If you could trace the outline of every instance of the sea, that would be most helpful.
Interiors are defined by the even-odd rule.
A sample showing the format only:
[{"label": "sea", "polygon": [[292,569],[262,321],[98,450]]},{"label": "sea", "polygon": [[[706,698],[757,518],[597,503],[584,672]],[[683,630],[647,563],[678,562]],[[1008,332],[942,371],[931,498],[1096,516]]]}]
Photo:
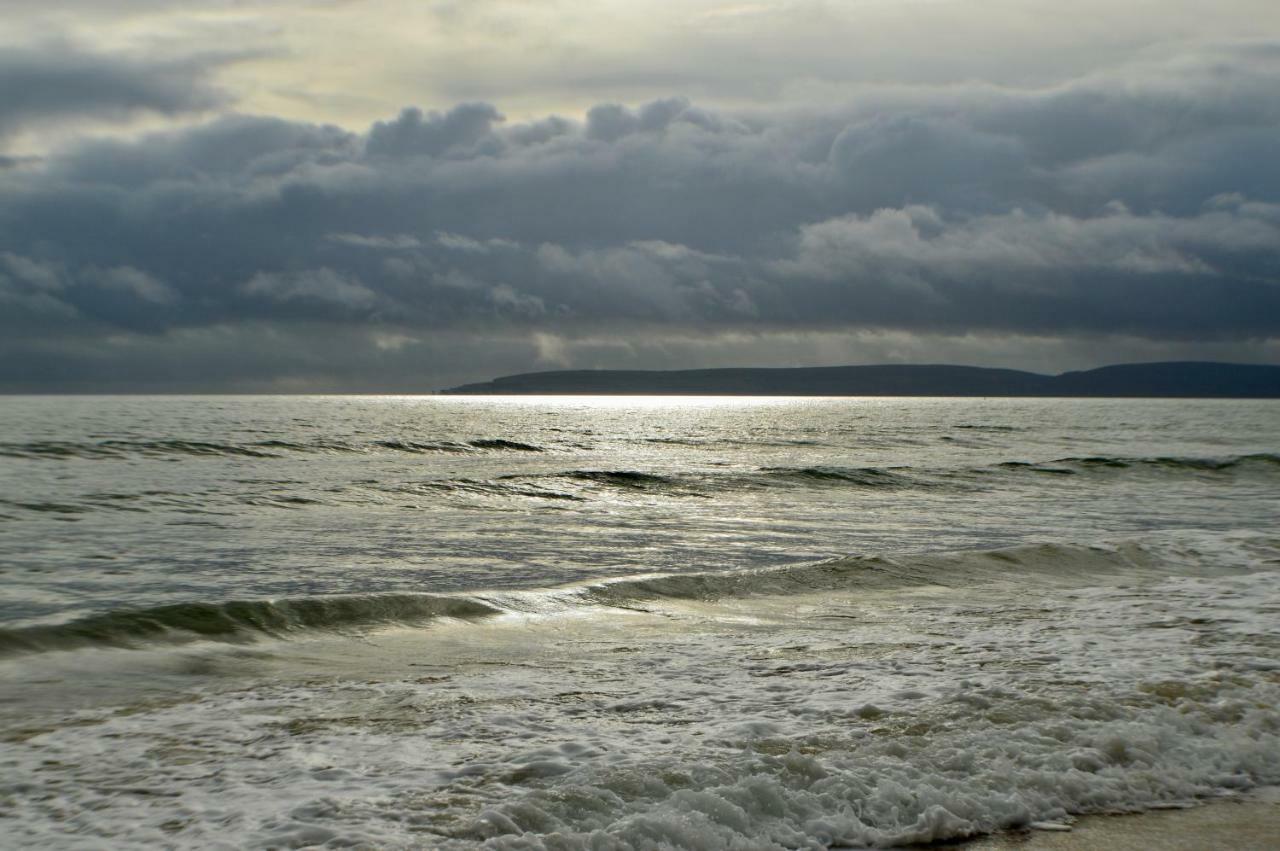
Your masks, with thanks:
[{"label": "sea", "polygon": [[0,846],[18,848],[811,849],[924,845],[1013,828],[1060,829],[1075,815],[1179,807],[1280,781],[1280,401],[1077,399],[314,396],[7,397],[0,404]]}]

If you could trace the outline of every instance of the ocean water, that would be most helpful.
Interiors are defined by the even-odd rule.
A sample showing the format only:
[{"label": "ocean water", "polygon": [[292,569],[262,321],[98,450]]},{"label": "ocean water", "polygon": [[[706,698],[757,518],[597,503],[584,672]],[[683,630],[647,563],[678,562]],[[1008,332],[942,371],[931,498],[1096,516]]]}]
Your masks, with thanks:
[{"label": "ocean water", "polygon": [[1280,780],[1280,402],[1191,400],[302,397],[0,397],[0,835],[17,848],[827,848],[922,844],[1097,812],[1172,806]]}]

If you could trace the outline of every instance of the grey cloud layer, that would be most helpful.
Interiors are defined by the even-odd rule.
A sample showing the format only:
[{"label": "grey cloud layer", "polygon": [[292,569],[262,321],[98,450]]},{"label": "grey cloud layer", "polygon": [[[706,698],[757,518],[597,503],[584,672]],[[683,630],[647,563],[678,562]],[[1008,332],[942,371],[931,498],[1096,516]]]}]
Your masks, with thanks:
[{"label": "grey cloud layer", "polygon": [[[549,341],[603,333],[642,346],[663,335],[899,333],[1057,338],[1114,335],[1166,345],[1274,344],[1280,324],[1280,44],[1255,43],[1213,47],[1091,75],[1068,85],[1034,90],[970,86],[868,88],[848,102],[819,108],[729,114],[670,98],[637,108],[598,105],[581,122],[558,118],[508,123],[493,105],[469,102],[440,113],[409,109],[362,134],[262,117],[237,116],[135,141],[88,141],[0,177],[0,317],[6,386],[70,380],[113,362],[125,373],[162,350],[187,369],[234,383],[236,375],[324,376],[393,369],[433,384],[527,367],[531,351],[557,362],[579,362]],[[210,358],[211,340],[252,333],[263,356]],[[436,343],[445,338],[493,357],[445,357]],[[344,351],[309,349],[302,340],[342,339]]]},{"label": "grey cloud layer", "polygon": [[144,112],[171,116],[202,111],[226,105],[228,98],[212,81],[213,71],[238,57],[234,54],[206,54],[170,60],[94,52],[58,40],[27,48],[0,49],[0,142],[23,127],[52,121],[119,120]]}]

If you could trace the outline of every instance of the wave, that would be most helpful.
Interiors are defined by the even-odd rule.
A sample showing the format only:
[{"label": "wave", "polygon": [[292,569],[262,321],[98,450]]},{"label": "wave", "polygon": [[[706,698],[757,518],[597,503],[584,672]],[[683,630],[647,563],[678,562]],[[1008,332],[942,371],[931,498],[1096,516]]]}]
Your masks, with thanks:
[{"label": "wave", "polygon": [[[478,439],[459,442],[450,441],[422,442],[396,439],[375,441],[374,445],[382,448],[414,453],[465,453],[484,450],[527,452],[544,452],[543,448],[535,445],[504,439]],[[360,451],[354,447],[351,451]]]},{"label": "wave", "polygon": [[1216,458],[1194,457],[1163,457],[1141,458],[1107,457],[1076,457],[1060,459],[1058,463],[1068,463],[1088,468],[1097,467],[1122,468],[1143,467],[1184,471],[1208,471],[1213,472],[1237,469],[1244,467],[1280,467],[1280,454],[1264,453],[1241,455]]},{"label": "wave", "polygon": [[245,600],[216,603],[185,603],[133,610],[118,610],[57,625],[44,625],[0,630],[0,655],[98,647],[134,648],[155,643],[183,643],[199,640],[241,642],[264,638],[283,638],[298,631],[331,630],[418,623],[442,617],[473,618],[496,614],[501,610],[473,598],[424,594],[384,594],[378,595],[322,596],[278,600]]},{"label": "wave", "polygon": [[971,490],[992,474],[1013,475],[1028,474],[1066,476],[1089,473],[1111,473],[1124,470],[1172,473],[1228,473],[1238,471],[1280,472],[1280,455],[1264,453],[1220,458],[1069,457],[1043,462],[1012,460],[984,466],[955,469],[938,467],[892,466],[772,466],[743,471],[703,471],[660,474],[635,470],[578,470],[501,476],[495,482],[531,482],[563,480],[611,488],[712,496],[721,491],[775,487],[846,487],[862,489],[886,489]]},{"label": "wave", "polygon": [[751,439],[676,437],[636,438],[637,443],[697,447],[799,447],[832,446],[817,440],[807,439]]},{"label": "wave", "polygon": [[1280,455],[1269,453],[1255,453],[1243,455],[1216,457],[1180,457],[1174,456],[1152,457],[1102,456],[1067,457],[1041,463],[1018,461],[1007,461],[994,465],[996,469],[1059,475],[1071,475],[1079,473],[1125,470],[1180,473],[1216,473],[1251,469],[1261,471],[1280,470]]},{"label": "wave", "polygon": [[[661,498],[685,499],[690,498],[712,499],[727,493],[775,488],[817,487],[901,490],[914,488],[972,490],[973,484],[947,480],[906,468],[770,467],[752,471],[657,473],[626,469],[580,469],[501,475],[491,479],[461,477],[398,481],[361,480],[344,489],[305,493],[283,493],[273,488],[294,483],[286,480],[239,481],[267,486],[274,490],[225,494],[233,504],[292,509],[367,501],[370,493],[481,501],[492,505],[495,501],[548,500],[559,502],[588,502],[594,499]],[[163,510],[208,509],[214,504],[207,493],[192,502],[173,492],[151,491],[138,494],[89,494],[56,503],[0,499],[0,505],[24,511],[72,516],[105,510],[143,512],[158,508]],[[407,449],[426,453],[432,449]]]},{"label": "wave", "polygon": [[548,487],[539,482],[517,483],[462,478],[458,479],[443,479],[397,484],[393,486],[377,486],[378,490],[421,495],[430,494],[473,496],[492,498],[505,498],[518,497],[572,501],[585,501],[584,497]]},{"label": "wave", "polygon": [[526,443],[504,439],[481,439],[467,442],[470,447],[478,449],[488,449],[524,452],[541,452],[546,451],[541,447]]},{"label": "wave", "polygon": [[1172,575],[1216,575],[1250,569],[1276,569],[1280,562],[1280,538],[1256,533],[1215,539],[1216,558],[1207,555],[1202,541],[1187,543],[1185,532],[1171,538],[1155,535],[1108,545],[1044,543],[997,549],[887,555],[856,555],[825,561],[743,570],[640,575],[540,589],[445,594],[415,593],[316,596],[277,600],[244,600],[215,603],[187,603],[93,615],[64,624],[0,629],[0,656],[97,647],[132,648],[206,640],[236,643],[321,631],[364,631],[395,625],[421,625],[442,618],[477,620],[502,614],[550,615],[589,608],[633,610],[664,601],[707,602],[765,596],[788,596],[828,592],[850,593],[888,591],[927,586],[958,587],[1004,583],[1073,586],[1087,585],[1109,576],[1122,576],[1128,581]]},{"label": "wave", "polygon": [[154,440],[131,440],[113,439],[87,442],[57,441],[8,442],[0,444],[0,456],[20,459],[62,461],[74,459],[105,460],[134,456],[155,457],[173,456],[210,457],[280,458],[289,453],[366,453],[371,451],[388,450],[412,453],[470,453],[488,451],[529,452],[546,452],[545,448],[528,443],[501,438],[479,438],[461,441],[418,441],[389,437],[364,444],[330,440],[303,442],[274,439],[244,443],[229,443],[176,439]]},{"label": "wave", "polygon": [[[1121,471],[1200,474],[1280,471],[1280,454],[1265,452],[1211,457],[1177,456],[1072,456],[1043,461],[1013,459],[977,467],[954,469],[904,465],[889,467],[820,465],[763,467],[753,472],[702,472],[665,475],[636,470],[580,470],[500,476],[495,481],[559,478],[612,487],[681,491],[784,484],[839,485],[874,488],[959,487],[958,480],[994,474],[1025,473],[1056,476]],[[549,447],[506,438],[479,437],[462,440],[418,440],[396,437],[360,442],[333,440],[297,441],[271,439],[242,443],[230,443],[180,439],[146,440],[110,439],[84,442],[42,441],[0,443],[0,457],[49,461],[118,459],[133,456],[156,457],[214,457],[272,459],[308,453],[346,453],[365,454],[388,451],[413,454],[546,453]],[[730,443],[734,441],[703,442],[695,439],[646,438],[643,442],[697,446]],[[1008,427],[961,424],[955,428],[994,430]],[[777,445],[811,445],[810,441],[781,441]],[[458,480],[461,490],[470,489],[474,482]]]},{"label": "wave", "polygon": [[1071,583],[1086,582],[1099,576],[1118,573],[1134,575],[1169,570],[1154,552],[1133,544],[1120,547],[1106,547],[1048,543],[998,549],[898,555],[855,555],[827,561],[741,571],[708,572],[630,577],[584,586],[578,592],[582,599],[593,603],[628,608],[643,603],[665,599],[712,602],[718,600],[759,596],[784,596],[831,591],[875,591],[927,586],[964,586],[1010,580]]},{"label": "wave", "polygon": [[898,488],[924,485],[925,483],[906,474],[910,467],[883,468],[873,467],[847,468],[822,466],[793,468],[789,467],[765,467],[760,470],[767,478],[788,481],[845,485],[875,488]]},{"label": "wave", "polygon": [[567,473],[555,475],[578,481],[609,486],[634,489],[643,489],[657,487],[668,487],[681,484],[678,478],[629,470],[575,470]]},{"label": "wave", "polygon": [[[875,491],[963,493],[978,492],[1029,477],[1104,484],[1116,476],[1194,477],[1273,476],[1280,471],[1280,455],[1271,452],[1219,457],[1175,457],[1081,456],[1042,461],[1010,460],[977,467],[847,466],[824,465],[726,470],[706,470],[657,473],[632,469],[574,469],[500,475],[491,479],[441,478],[407,482],[367,479],[319,492],[288,493],[270,492],[226,493],[230,503],[294,509],[350,502],[361,505],[370,492],[493,501],[550,500],[561,502],[586,502],[600,498],[714,498],[731,493],[776,488],[813,488]],[[208,510],[217,494],[205,492],[194,502],[167,490],[124,494],[90,494],[53,501],[0,499],[0,505],[18,511],[68,518],[97,511]],[[531,444],[495,439],[456,444],[379,441],[376,445],[407,452],[544,452]],[[213,455],[213,444],[188,444],[167,450]],[[244,483],[279,486],[301,483],[293,480],[237,480]],[[3,514],[0,519],[16,519],[14,514]]]},{"label": "wave", "polygon": [[720,493],[776,487],[800,487],[820,485],[878,488],[947,487],[964,488],[963,484],[934,483],[900,474],[893,469],[812,467],[808,468],[763,468],[757,471],[733,472],[702,472],[663,474],[625,469],[581,469],[536,473],[503,475],[490,480],[463,478],[430,479],[418,482],[383,484],[371,481],[364,484],[382,492],[424,494],[464,497],[545,499],[584,502],[607,495],[610,500],[629,496],[687,498],[713,498]]},{"label": "wave", "polygon": [[27,443],[0,443],[0,456],[19,458],[62,460],[75,458],[90,459],[107,459],[135,455],[238,456],[260,458],[279,457],[261,444],[232,444],[174,439],[160,440],[106,440],[94,442],[71,442],[39,441]]}]

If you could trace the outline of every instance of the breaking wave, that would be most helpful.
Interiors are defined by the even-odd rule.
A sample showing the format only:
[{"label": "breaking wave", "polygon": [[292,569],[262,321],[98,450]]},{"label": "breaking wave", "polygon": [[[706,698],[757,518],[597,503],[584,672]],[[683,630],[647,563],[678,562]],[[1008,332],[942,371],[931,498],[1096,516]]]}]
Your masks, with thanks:
[{"label": "breaking wave", "polygon": [[283,638],[300,631],[377,627],[382,625],[420,623],[439,617],[476,618],[499,613],[500,609],[468,597],[421,594],[387,594],[379,595],[321,596],[278,600],[242,600],[217,603],[185,603],[134,610],[121,610],[94,615],[64,624],[0,630],[0,655],[96,647],[132,648],[155,643],[182,643],[199,640],[241,642],[264,638]]},{"label": "breaking wave", "polygon": [[187,603],[91,615],[68,623],[0,630],[0,656],[95,647],[134,648],[156,644],[210,640],[236,643],[327,630],[365,631],[393,625],[421,625],[440,618],[475,620],[502,614],[549,615],[587,608],[636,609],[664,601],[705,602],[763,596],[787,596],[827,592],[858,593],[931,586],[958,587],[1011,582],[1035,585],[1087,585],[1105,576],[1123,575],[1129,581],[1173,575],[1213,575],[1280,562],[1280,539],[1253,535],[1234,552],[1221,552],[1211,561],[1195,547],[1166,546],[1159,538],[1102,546],[1049,543],[988,550],[855,556],[819,562],[746,570],[642,575],[535,590],[476,592],[468,594],[401,593],[302,597],[278,600],[239,600],[216,603]]}]

